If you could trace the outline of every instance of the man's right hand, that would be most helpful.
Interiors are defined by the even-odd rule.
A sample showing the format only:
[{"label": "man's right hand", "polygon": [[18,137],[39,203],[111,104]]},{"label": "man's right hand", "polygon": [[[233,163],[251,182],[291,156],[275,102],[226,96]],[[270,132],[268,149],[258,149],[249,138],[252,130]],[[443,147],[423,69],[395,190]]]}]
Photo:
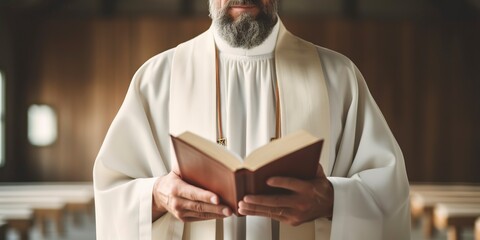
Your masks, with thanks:
[{"label": "man's right hand", "polygon": [[168,175],[158,178],[154,185],[153,193],[152,212],[152,221],[155,221],[167,212],[169,212],[181,221],[186,222],[224,218],[232,214],[232,210],[224,205],[220,205],[218,196],[210,191],[207,191],[191,185],[183,181],[176,173],[172,171]]}]

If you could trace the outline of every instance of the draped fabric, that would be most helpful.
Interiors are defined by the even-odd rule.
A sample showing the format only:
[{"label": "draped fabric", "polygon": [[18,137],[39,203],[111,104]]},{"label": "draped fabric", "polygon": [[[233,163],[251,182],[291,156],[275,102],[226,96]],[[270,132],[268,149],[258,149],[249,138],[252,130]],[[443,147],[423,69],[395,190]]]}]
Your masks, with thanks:
[{"label": "draped fabric", "polygon": [[[335,191],[333,220],[317,219],[312,235],[317,239],[409,239],[410,233],[408,202],[408,186],[402,154],[381,113],[369,92],[362,75],[352,62],[342,55],[320,47],[315,47],[322,64],[329,98],[331,143],[328,167],[324,166]],[[189,232],[192,226],[180,222],[168,213],[153,223],[151,218],[152,188],[156,178],[167,174],[175,165],[169,138],[171,124],[171,77],[175,48],[158,55],[146,62],[134,76],[124,101],[109,130],[95,163],[94,174],[97,239],[206,239]],[[219,52],[223,124],[230,149],[244,156],[257,147],[266,143],[275,133],[275,97],[274,85],[277,80],[274,49],[279,25],[263,45],[250,51],[228,48],[215,38]],[[271,239],[270,220],[259,217],[249,217],[241,219],[231,217],[223,220],[223,234],[221,238],[213,231],[210,239]],[[191,82],[181,90],[195,95],[200,88],[204,94],[211,94],[203,102],[190,104],[193,111],[202,104],[214,104],[215,96],[210,87]],[[215,114],[208,111],[204,116],[186,116],[185,122],[194,121],[205,122],[204,135],[215,138]],[[299,115],[284,118],[308,118],[311,110],[299,109]],[[216,227],[215,221],[198,222],[198,228]],[[303,93],[284,90],[290,96],[301,98]]]},{"label": "draped fabric", "polygon": [[[224,103],[222,108],[225,118],[223,122],[226,136],[228,143],[228,148],[244,157],[256,148],[269,142],[272,137],[275,137],[275,83],[275,72],[272,54],[262,55],[252,59],[235,55],[230,55],[226,53],[221,53],[220,58],[222,101]],[[271,239],[271,231],[264,231],[271,228],[269,219],[257,217],[250,217],[235,219],[237,217],[232,217],[232,219],[225,220],[225,239],[241,239],[245,236],[249,236],[245,239]]]},{"label": "draped fabric", "polygon": [[[192,40],[178,46],[173,57],[170,91],[170,132],[174,135],[190,131],[216,141],[220,131],[215,135],[213,123],[221,121],[223,125],[228,124],[229,134],[234,142],[229,144],[231,149],[240,154],[258,147],[260,143],[264,145],[271,138],[265,133],[269,126],[277,126],[274,122],[263,124],[266,129],[259,129],[269,115],[258,111],[256,107],[268,105],[274,88],[274,82],[278,83],[279,106],[267,106],[270,111],[278,112],[281,120],[278,125],[283,135],[302,129],[325,140],[320,162],[328,170],[330,119],[328,96],[321,63],[315,46],[292,35],[279,23],[264,44],[249,50],[231,48],[218,37],[214,38],[215,30],[211,29]],[[279,235],[280,239],[289,239],[301,237],[303,239],[314,239],[315,225],[328,224],[328,222],[314,221],[295,227],[280,223],[279,227],[272,227],[269,219],[251,216],[239,219],[226,219],[225,223],[218,221],[184,224],[184,236],[198,236],[203,239],[221,239],[223,235],[234,236],[238,239],[270,239],[275,235]],[[216,92],[217,87],[211,79],[217,79],[216,62],[220,62],[219,74],[226,72],[232,76],[220,76],[220,87],[231,86],[219,94],[227,100],[227,104],[218,104],[212,100],[212,92]],[[220,105],[237,119],[226,115],[227,120],[214,118],[221,115],[216,112]],[[263,89],[257,77],[268,78],[262,82],[267,84],[269,90],[258,92]],[[224,225],[231,228],[234,232],[221,234]],[[217,60],[216,48],[219,49],[221,57]],[[248,128],[238,132],[238,126]],[[302,93],[301,97],[289,93]],[[233,104],[229,105],[228,101],[231,96]],[[256,126],[254,130],[249,131],[250,126]],[[275,59],[270,56],[274,51]],[[258,141],[266,138],[264,143]],[[266,58],[273,60],[265,62]],[[176,155],[172,151],[172,158]],[[172,164],[176,162],[174,158]]]}]

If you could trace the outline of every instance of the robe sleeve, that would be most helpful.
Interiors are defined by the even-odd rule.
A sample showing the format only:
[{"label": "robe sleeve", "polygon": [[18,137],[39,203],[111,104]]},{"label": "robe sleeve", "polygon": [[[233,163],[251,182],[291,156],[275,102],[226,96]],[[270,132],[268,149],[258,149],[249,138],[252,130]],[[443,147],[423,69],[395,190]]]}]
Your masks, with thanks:
[{"label": "robe sleeve", "polygon": [[[153,185],[157,177],[167,174],[169,170],[168,105],[168,98],[171,52],[167,52],[150,60],[137,71],[130,85],[124,101],[110,127],[97,157],[93,171],[95,200],[97,239],[152,239],[152,228],[154,224],[160,229],[170,229],[171,216],[166,214],[152,225],[152,195]],[[154,106],[156,111],[150,111]],[[162,233],[167,234],[168,230]]]},{"label": "robe sleeve", "polygon": [[368,239],[372,240],[393,239],[410,239],[409,192],[409,187],[402,153],[395,139],[378,107],[372,97],[360,72],[352,63],[348,62],[342,73],[338,74],[340,81],[345,80],[348,86],[343,95],[339,94],[338,98],[345,98],[339,106],[342,117],[343,125],[336,143],[331,150],[336,152],[332,173],[329,178],[334,188],[334,206],[331,233],[331,239]]}]

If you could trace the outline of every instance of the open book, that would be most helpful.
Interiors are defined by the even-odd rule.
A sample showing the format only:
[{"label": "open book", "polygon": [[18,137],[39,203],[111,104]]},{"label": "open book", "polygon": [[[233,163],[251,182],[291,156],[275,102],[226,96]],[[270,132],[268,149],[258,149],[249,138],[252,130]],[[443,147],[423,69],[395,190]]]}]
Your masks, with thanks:
[{"label": "open book", "polygon": [[182,179],[188,183],[213,192],[221,198],[221,203],[228,205],[238,216],[238,203],[246,194],[266,194],[285,193],[285,190],[271,187],[266,184],[267,179],[274,176],[282,176],[303,179],[310,179],[314,178],[318,167],[323,141],[304,131],[298,131],[271,142],[255,150],[244,159],[220,145],[190,132],[186,132],[176,137],[171,135]]}]

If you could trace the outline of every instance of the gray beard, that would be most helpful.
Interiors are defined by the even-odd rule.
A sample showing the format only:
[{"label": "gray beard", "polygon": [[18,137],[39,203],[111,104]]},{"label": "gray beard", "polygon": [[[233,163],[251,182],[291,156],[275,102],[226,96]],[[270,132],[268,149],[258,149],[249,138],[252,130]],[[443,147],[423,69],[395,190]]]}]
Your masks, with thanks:
[{"label": "gray beard", "polygon": [[276,15],[276,10],[270,13],[265,13],[265,11],[261,11],[256,17],[254,17],[247,13],[240,15],[237,20],[233,20],[226,11],[226,8],[217,13],[217,16],[213,19],[214,25],[217,29],[220,35],[227,43],[233,47],[239,47],[249,49],[258,46],[263,43],[270,34],[278,19]]}]

